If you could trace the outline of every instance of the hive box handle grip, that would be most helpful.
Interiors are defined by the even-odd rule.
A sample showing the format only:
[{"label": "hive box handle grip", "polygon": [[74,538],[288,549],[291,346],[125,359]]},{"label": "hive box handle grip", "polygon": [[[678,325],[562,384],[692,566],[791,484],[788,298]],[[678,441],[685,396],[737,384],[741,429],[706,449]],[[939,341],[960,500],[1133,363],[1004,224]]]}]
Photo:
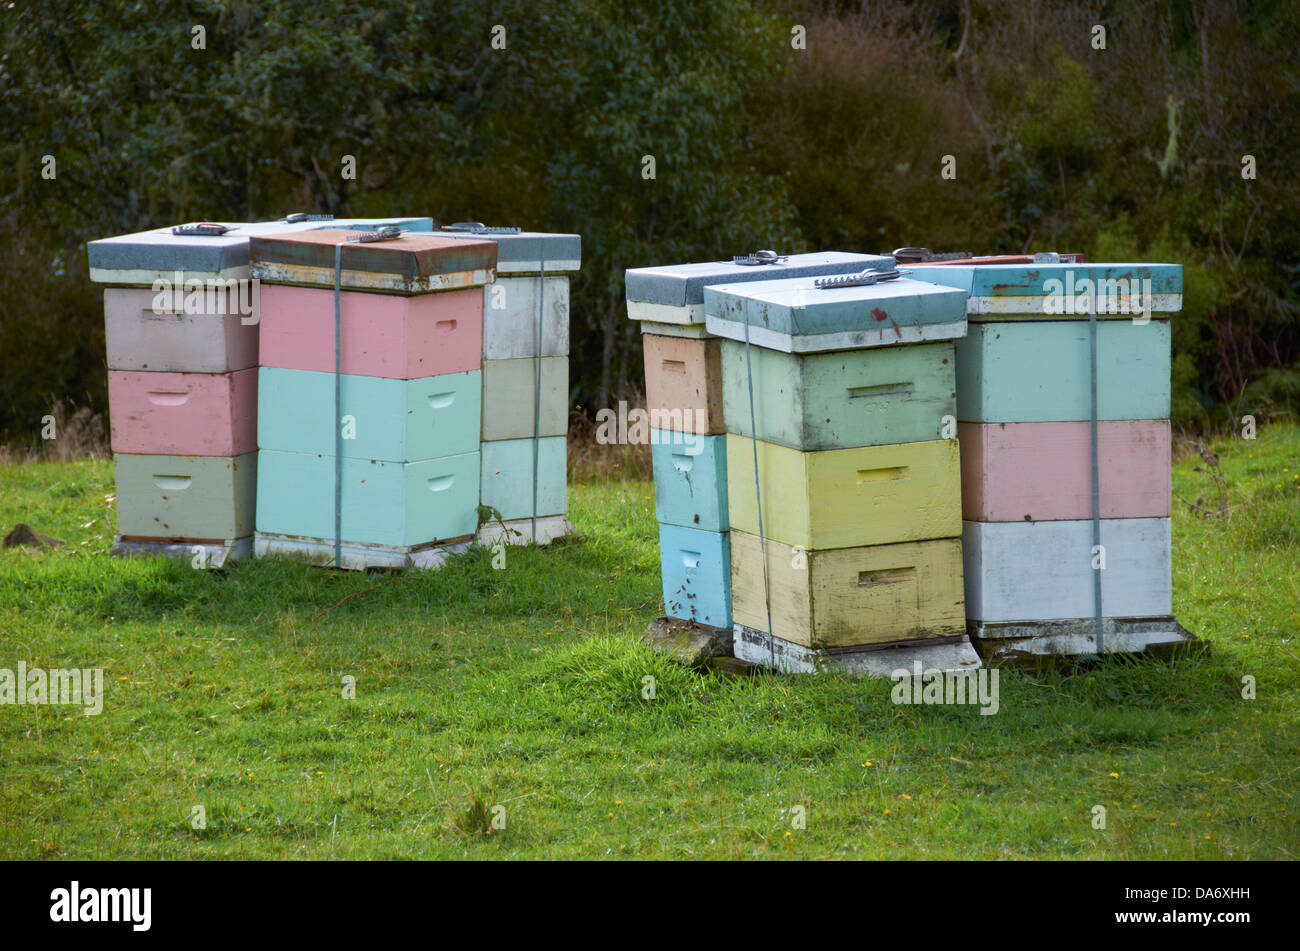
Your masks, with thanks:
[{"label": "hive box handle grip", "polygon": [[860,571],[858,577],[858,587],[866,587],[887,584],[894,584],[913,580],[917,569],[913,566],[867,571]]},{"label": "hive box handle grip", "polygon": [[682,564],[689,570],[697,569],[700,565],[701,561],[701,553],[697,551],[681,550]]},{"label": "hive box handle grip", "polygon": [[443,475],[445,476],[432,477],[428,479],[428,484],[430,491],[437,492],[444,491],[451,488],[454,482],[455,477],[452,475]]},{"label": "hive box handle grip", "polygon": [[147,395],[150,402],[155,405],[160,406],[180,406],[185,404],[188,400],[188,392],[182,391],[151,391]]},{"label": "hive box handle grip", "polygon": [[190,487],[193,478],[188,476],[166,475],[154,475],[153,478],[155,483],[160,489],[172,491],[182,491]]},{"label": "hive box handle grip", "polygon": [[455,392],[447,392],[432,395],[428,397],[431,407],[435,409],[441,409],[446,408],[452,405],[455,399]]}]

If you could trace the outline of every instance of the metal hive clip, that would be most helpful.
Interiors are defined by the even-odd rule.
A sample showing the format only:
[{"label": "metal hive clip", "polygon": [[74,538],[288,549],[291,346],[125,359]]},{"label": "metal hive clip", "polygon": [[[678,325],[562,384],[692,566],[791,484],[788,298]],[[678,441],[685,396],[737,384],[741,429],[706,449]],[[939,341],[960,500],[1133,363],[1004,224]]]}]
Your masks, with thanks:
[{"label": "metal hive clip", "polygon": [[759,250],[749,254],[733,256],[733,264],[747,266],[758,266],[775,264],[786,261],[788,257],[772,250]]}]

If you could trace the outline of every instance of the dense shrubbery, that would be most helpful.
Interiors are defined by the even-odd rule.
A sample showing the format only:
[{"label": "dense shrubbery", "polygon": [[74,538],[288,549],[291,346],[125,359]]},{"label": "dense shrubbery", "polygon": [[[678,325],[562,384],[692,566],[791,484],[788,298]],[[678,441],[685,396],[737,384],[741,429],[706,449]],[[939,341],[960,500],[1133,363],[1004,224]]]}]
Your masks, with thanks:
[{"label": "dense shrubbery", "polygon": [[[621,307],[624,267],[720,257],[761,246],[886,250],[906,243],[979,252],[1053,248],[1084,251],[1090,258],[1168,260],[1186,265],[1186,308],[1175,324],[1175,419],[1186,425],[1300,405],[1300,321],[1295,250],[1300,244],[1300,189],[1293,162],[1300,149],[1300,8],[1286,1],[1168,0],[1069,5],[924,1],[905,7],[788,9],[756,3],[665,0],[639,12],[616,0],[345,4],[342,0],[288,0],[278,3],[18,5],[0,12],[0,148],[8,175],[0,203],[0,430],[28,439],[56,399],[105,405],[101,314],[81,245],[95,237],[186,220],[276,217],[292,210],[329,210],[338,215],[423,214],[584,234],[584,268],[574,285],[574,398],[587,406],[607,404],[639,383],[639,342]],[[957,180],[940,180],[941,156],[956,157]],[[340,177],[342,155],[357,157],[357,181]],[[489,47],[493,24],[506,25],[506,50]],[[56,156],[57,179],[41,179],[41,156]],[[191,49],[192,25],[206,27],[207,50]],[[1242,155],[1254,155],[1259,178],[1242,180]],[[807,50],[791,49],[793,25],[807,28]],[[1093,24],[1106,26],[1106,50],[1093,49]],[[655,156],[656,179],[642,178],[642,156]]]}]

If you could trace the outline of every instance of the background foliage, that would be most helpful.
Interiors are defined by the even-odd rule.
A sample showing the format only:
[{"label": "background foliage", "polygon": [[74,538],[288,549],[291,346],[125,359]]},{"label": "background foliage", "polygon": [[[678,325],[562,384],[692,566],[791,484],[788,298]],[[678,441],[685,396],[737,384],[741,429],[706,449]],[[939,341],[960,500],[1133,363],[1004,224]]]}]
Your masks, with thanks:
[{"label": "background foliage", "polygon": [[[0,432],[35,441],[40,419],[59,400],[106,409],[100,294],[87,278],[85,240],[188,220],[275,218],[292,211],[329,211],[341,216],[412,214],[582,233],[585,261],[573,288],[573,401],[590,409],[632,394],[641,382],[639,342],[621,307],[625,267],[717,258],[761,247],[880,251],[907,244],[974,251],[1081,250],[1091,259],[1170,260],[1186,266],[1186,309],[1175,321],[1175,421],[1189,427],[1300,406],[1300,193],[1294,158],[1300,151],[1300,7],[1286,0],[1129,0],[1061,5],[1033,0],[921,0],[909,6],[664,0],[641,8],[619,0],[515,0],[421,3],[410,0],[78,4],[16,1],[0,7]],[[358,180],[341,179],[341,156],[357,156]],[[493,24],[507,26],[507,49],[489,48]],[[956,157],[957,180],[940,180],[942,156]],[[1241,179],[1242,155],[1256,156],[1258,179]],[[191,49],[193,25],[206,27],[207,50]],[[41,158],[55,155],[57,179],[41,179]],[[791,49],[792,26],[806,27],[807,49]],[[1106,50],[1092,49],[1093,25],[1106,26]],[[656,179],[642,178],[642,156],[656,157]]]}]

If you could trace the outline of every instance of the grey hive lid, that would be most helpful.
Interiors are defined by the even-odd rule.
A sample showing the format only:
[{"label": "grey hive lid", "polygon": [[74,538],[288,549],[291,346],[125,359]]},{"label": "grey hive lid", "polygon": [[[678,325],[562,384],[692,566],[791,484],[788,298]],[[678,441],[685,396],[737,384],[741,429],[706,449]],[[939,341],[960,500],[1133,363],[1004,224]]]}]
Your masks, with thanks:
[{"label": "grey hive lid", "polygon": [[264,222],[214,222],[229,228],[226,233],[214,236],[172,234],[172,226],[91,241],[86,245],[90,269],[119,270],[220,272],[227,269],[245,267],[249,264],[249,238],[254,235],[312,230],[330,226],[328,218],[288,224],[282,219]]},{"label": "grey hive lid", "polygon": [[737,264],[730,261],[706,262],[669,266],[628,269],[626,275],[626,300],[674,306],[683,306],[702,303],[704,299],[704,288],[711,285],[845,274],[868,270],[889,270],[895,266],[892,256],[830,251],[793,255],[780,263],[754,266]]},{"label": "grey hive lid", "polygon": [[498,253],[497,274],[539,273],[544,265],[547,272],[578,271],[581,259],[581,235],[573,234],[521,231],[512,234],[495,231],[491,228],[481,231],[458,229],[456,225],[445,225],[434,229],[437,234],[443,237],[472,240],[489,240],[497,243]]},{"label": "grey hive lid", "polygon": [[871,285],[818,289],[812,279],[791,279],[752,284],[713,285],[704,292],[707,317],[732,321],[788,335],[801,336],[880,330],[892,333],[902,342],[908,329],[961,323],[963,334],[966,318],[966,294],[960,289],[903,277]]}]

